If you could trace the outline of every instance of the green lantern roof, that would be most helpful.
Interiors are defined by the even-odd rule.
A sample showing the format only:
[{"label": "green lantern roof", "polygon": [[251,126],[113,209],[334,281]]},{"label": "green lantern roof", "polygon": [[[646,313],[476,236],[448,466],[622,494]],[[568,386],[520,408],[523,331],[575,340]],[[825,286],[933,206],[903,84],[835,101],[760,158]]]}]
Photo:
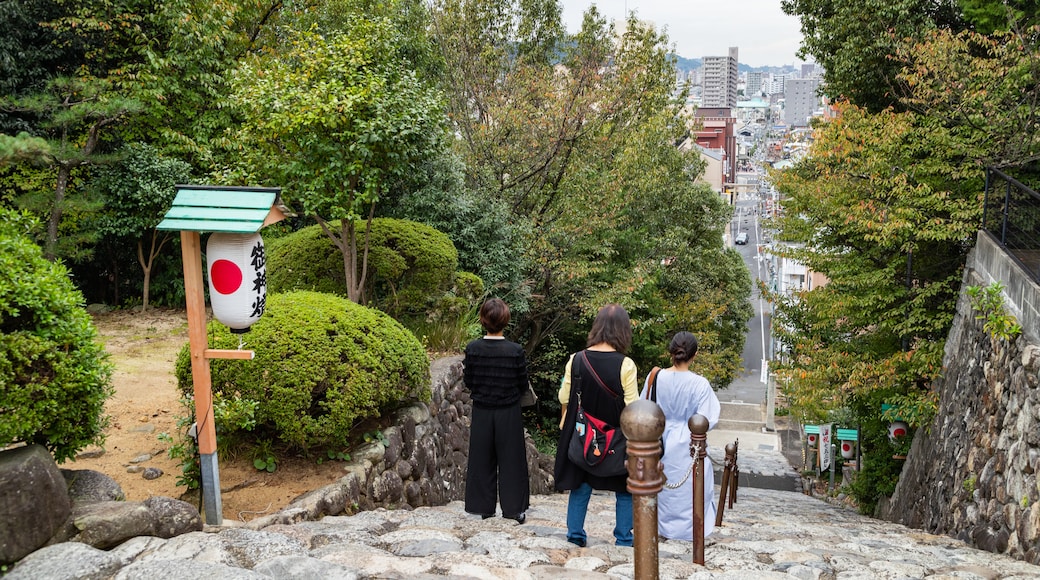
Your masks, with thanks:
[{"label": "green lantern roof", "polygon": [[208,232],[257,233],[263,226],[280,221],[289,213],[279,200],[280,188],[263,188],[190,185],[175,185],[177,193],[172,206],[155,229]]}]

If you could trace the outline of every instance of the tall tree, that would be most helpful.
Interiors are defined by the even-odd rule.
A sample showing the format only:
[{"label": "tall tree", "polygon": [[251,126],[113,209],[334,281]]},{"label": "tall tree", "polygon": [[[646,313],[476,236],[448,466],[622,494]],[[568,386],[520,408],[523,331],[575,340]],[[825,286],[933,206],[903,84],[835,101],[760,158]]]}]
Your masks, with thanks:
[{"label": "tall tree", "polygon": [[[31,152],[33,160],[44,165],[53,177],[52,188],[43,213],[47,214],[43,253],[49,260],[57,257],[59,227],[75,186],[77,170],[107,161],[102,143],[105,133],[141,109],[141,103],[129,93],[127,81],[142,58],[139,49],[145,42],[140,25],[140,15],[148,10],[150,0],[115,2],[108,0],[92,0],[85,2],[35,0],[25,5],[24,12],[13,10],[6,15],[19,17],[25,27],[17,36],[30,43],[27,53],[41,48],[40,55],[27,56],[25,69],[10,65],[17,72],[10,86],[11,93],[0,95],[0,113],[9,125],[20,125],[25,131],[6,139],[7,145],[0,155],[16,150],[23,156]],[[25,195],[24,199],[39,198],[43,191],[21,183],[11,183],[11,188]]]},{"label": "tall tree", "polygon": [[[450,72],[444,80],[458,149],[469,168],[468,181],[504,203],[529,235],[517,253],[525,261],[531,309],[517,320],[516,334],[523,338],[530,353],[547,346],[547,357],[556,356],[560,341],[581,341],[586,328],[582,323],[606,301],[620,301],[646,320],[661,325],[660,308],[669,308],[675,295],[658,283],[663,277],[661,258],[682,256],[673,262],[705,288],[711,275],[694,269],[697,255],[723,256],[721,229],[729,215],[716,195],[691,184],[703,167],[694,154],[677,151],[692,123],[681,113],[685,94],[676,85],[674,57],[664,35],[631,17],[620,35],[591,7],[580,33],[570,38],[561,28],[557,3],[541,0],[506,2],[442,0],[434,4],[432,29]],[[718,275],[735,302],[747,299],[749,280]],[[744,344],[742,331],[725,343],[729,348]],[[555,374],[558,360],[548,360],[546,373]],[[719,307],[723,297],[711,295],[711,307]],[[736,305],[736,319],[747,312],[743,304]],[[692,324],[670,317],[667,324]]]},{"label": "tall tree", "polygon": [[963,25],[954,4],[940,0],[782,0],[781,4],[785,13],[800,18],[803,39],[798,54],[801,58],[811,57],[825,69],[823,92],[834,99],[843,98],[876,113],[888,107],[901,108],[899,100],[902,95],[896,77],[905,64],[897,58],[897,48],[909,39],[916,39],[935,28],[963,29]]},{"label": "tall tree", "polygon": [[231,78],[240,61],[252,54],[272,49],[279,40],[276,30],[284,18],[285,12],[292,13],[314,3],[280,0],[166,0],[156,3],[153,11],[147,13],[144,24],[150,40],[141,47],[145,64],[135,69],[134,93],[145,106],[140,116],[121,133],[124,140],[154,144],[162,153],[175,155],[191,164],[199,173],[229,164],[225,156],[234,156],[231,129],[242,123],[234,108],[228,106],[231,92]]},{"label": "tall tree", "polygon": [[[917,113],[887,111],[874,114],[849,105],[842,107],[839,118],[818,127],[810,154],[793,168],[776,176],[777,188],[784,194],[780,237],[791,244],[781,253],[828,277],[827,285],[787,296],[775,294],[774,330],[781,344],[776,375],[794,415],[805,421],[824,420],[831,409],[853,407],[865,435],[864,451],[874,450],[875,458],[892,456],[877,445],[889,445],[881,424],[881,403],[898,403],[916,416],[903,416],[918,425],[928,419],[928,408],[935,402],[929,386],[941,369],[943,347],[952,319],[966,254],[973,242],[981,214],[982,171],[974,161],[978,151],[971,141]],[[891,492],[893,464],[875,460],[880,480],[868,469],[856,494],[862,508],[869,510],[880,496]]]},{"label": "tall tree", "polygon": [[970,23],[974,31],[986,35],[1001,31],[1017,30],[1021,32],[1040,22],[1040,3],[1036,0],[957,0],[957,5],[960,7],[966,21]]},{"label": "tall tree", "polygon": [[149,308],[151,273],[156,260],[163,248],[170,240],[171,232],[159,232],[155,228],[171,205],[176,193],[174,184],[190,182],[190,165],[180,160],[160,157],[154,147],[135,143],[122,148],[120,161],[98,171],[91,185],[103,202],[104,208],[98,217],[98,234],[109,238],[109,243],[130,245],[136,248],[137,261],[143,271],[142,294],[142,312]]},{"label": "tall tree", "polygon": [[140,103],[113,90],[111,80],[95,78],[59,78],[49,81],[44,92],[27,97],[6,99],[0,98],[0,110],[27,112],[43,119],[37,127],[44,135],[38,138],[23,132],[7,141],[0,153],[8,159],[29,156],[55,169],[55,180],[51,196],[44,240],[44,256],[51,261],[57,257],[58,231],[62,216],[65,211],[71,178],[78,168],[106,162],[109,158],[100,152],[99,147],[104,129],[141,110]]},{"label": "tall tree", "polygon": [[985,35],[970,31],[955,33],[944,30],[934,31],[916,44],[902,48],[900,58],[908,63],[899,79],[908,86],[909,95],[903,100],[908,107],[927,117],[930,123],[948,128],[959,137],[958,142],[971,144],[971,150],[963,152],[981,165],[1005,168],[1027,166],[1040,160],[1040,45],[1035,27],[1033,33],[1006,31]]},{"label": "tall tree", "polygon": [[342,32],[323,34],[287,31],[293,39],[285,53],[248,60],[236,76],[234,101],[246,120],[239,132],[243,170],[253,178],[283,186],[286,201],[315,219],[343,254],[348,298],[362,303],[367,271],[368,230],[376,207],[388,185],[410,170],[413,164],[441,148],[444,118],[439,94],[420,79],[400,58],[392,20],[385,18],[366,18],[356,13]]}]

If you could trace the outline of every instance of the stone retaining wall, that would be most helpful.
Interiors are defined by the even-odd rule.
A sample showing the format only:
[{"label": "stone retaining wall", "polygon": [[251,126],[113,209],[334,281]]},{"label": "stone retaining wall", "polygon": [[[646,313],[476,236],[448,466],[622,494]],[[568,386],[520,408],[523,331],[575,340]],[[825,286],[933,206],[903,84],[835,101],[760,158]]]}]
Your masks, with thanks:
[{"label": "stone retaining wall", "polygon": [[991,338],[984,330],[963,289],[970,285],[986,286],[992,281],[982,264],[970,257],[953,326],[945,348],[943,378],[935,384],[940,394],[938,413],[928,429],[918,429],[898,484],[892,498],[879,504],[878,517],[931,532],[954,536],[980,548],[1040,564],[1040,486],[1036,475],[1040,468],[1040,346],[1035,342],[1036,328],[1010,341]]},{"label": "stone retaining wall", "polygon": [[[472,407],[468,392],[463,389],[461,356],[437,359],[431,364],[432,395],[430,403],[414,403],[396,412],[393,426],[383,431],[386,443],[373,442],[351,452],[351,461],[345,465],[346,475],[337,482],[306,494],[294,500],[281,512],[249,521],[247,527],[258,530],[270,525],[317,519],[327,515],[349,514],[378,507],[394,509],[441,505],[464,498],[466,468]],[[532,494],[553,493],[552,458],[540,456],[531,438],[527,435],[527,456]]]}]

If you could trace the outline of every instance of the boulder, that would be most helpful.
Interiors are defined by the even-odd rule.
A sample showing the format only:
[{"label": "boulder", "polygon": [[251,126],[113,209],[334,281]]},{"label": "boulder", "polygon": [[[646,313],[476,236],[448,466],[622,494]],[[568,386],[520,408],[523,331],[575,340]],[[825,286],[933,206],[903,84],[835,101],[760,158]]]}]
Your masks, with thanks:
[{"label": "boulder", "polygon": [[60,469],[61,473],[65,480],[67,486],[69,498],[73,504],[107,501],[125,501],[125,495],[119,484],[109,476],[97,471],[89,470],[78,470]]},{"label": "boulder", "polygon": [[46,544],[67,519],[71,510],[71,503],[67,492],[65,480],[47,449],[38,445],[30,445],[0,452],[0,565],[16,562]]},{"label": "boulder", "polygon": [[5,580],[33,580],[45,578],[49,580],[101,580],[111,578],[124,564],[118,556],[80,543],[70,542],[52,545],[36,551],[23,559],[4,576]]},{"label": "boulder", "polygon": [[137,536],[153,536],[161,538],[169,538],[204,528],[200,513],[191,504],[170,498],[156,496],[142,502],[111,501],[77,504],[63,527],[52,538],[51,543],[70,541],[80,542],[101,549],[109,549]]},{"label": "boulder", "polygon": [[198,509],[189,503],[171,498],[160,496],[153,496],[144,501],[144,505],[150,510],[153,522],[150,535],[162,538],[170,538],[191,532],[203,530],[203,521]]}]

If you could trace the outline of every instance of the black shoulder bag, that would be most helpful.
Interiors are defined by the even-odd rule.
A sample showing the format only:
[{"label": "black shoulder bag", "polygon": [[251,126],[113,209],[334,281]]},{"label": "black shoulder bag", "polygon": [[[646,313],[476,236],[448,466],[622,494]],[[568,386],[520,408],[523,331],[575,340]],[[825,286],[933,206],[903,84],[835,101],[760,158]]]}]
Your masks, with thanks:
[{"label": "black shoulder bag", "polygon": [[626,458],[627,441],[620,427],[611,425],[591,415],[583,408],[581,398],[581,365],[587,366],[598,384],[615,401],[619,395],[606,386],[588,361],[585,351],[580,351],[580,358],[576,355],[573,362],[571,386],[577,397],[575,431],[571,438],[568,450],[568,457],[570,461],[590,474],[602,477],[618,476],[627,473]]}]

